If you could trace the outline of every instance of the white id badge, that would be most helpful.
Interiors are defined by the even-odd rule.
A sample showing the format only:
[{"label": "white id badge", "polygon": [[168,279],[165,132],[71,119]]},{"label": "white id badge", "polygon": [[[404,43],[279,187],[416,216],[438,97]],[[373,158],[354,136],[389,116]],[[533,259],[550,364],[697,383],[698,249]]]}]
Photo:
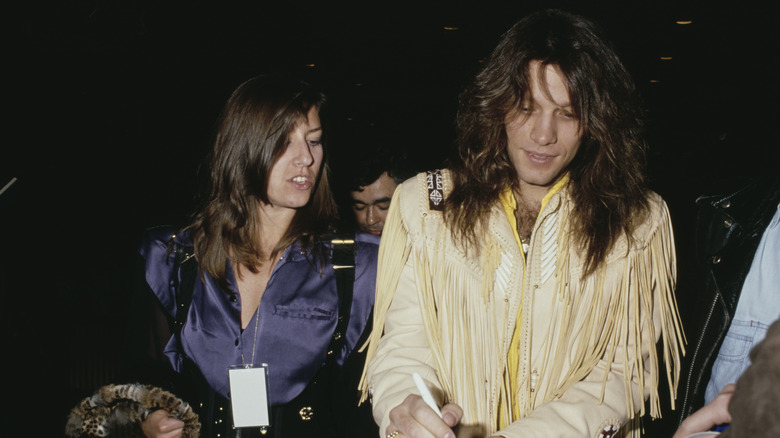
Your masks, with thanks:
[{"label": "white id badge", "polygon": [[267,389],[267,363],[259,366],[236,365],[229,368],[230,397],[233,416],[233,428],[249,427],[269,426],[269,407]]}]

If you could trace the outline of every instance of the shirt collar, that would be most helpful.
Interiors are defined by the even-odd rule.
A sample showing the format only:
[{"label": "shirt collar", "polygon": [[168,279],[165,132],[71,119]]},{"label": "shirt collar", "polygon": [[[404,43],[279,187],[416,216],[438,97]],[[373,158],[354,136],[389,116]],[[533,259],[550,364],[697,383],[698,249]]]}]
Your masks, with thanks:
[{"label": "shirt collar", "polygon": [[[503,210],[512,228],[513,234],[519,246],[522,247],[522,244],[517,227],[517,222],[515,218],[515,211],[517,207],[517,202],[511,186],[506,186],[499,195],[499,200]],[[543,198],[539,214],[543,212],[546,206],[554,195],[562,191],[569,181],[569,172],[566,172],[563,176],[556,181],[548,191],[544,198]]]}]

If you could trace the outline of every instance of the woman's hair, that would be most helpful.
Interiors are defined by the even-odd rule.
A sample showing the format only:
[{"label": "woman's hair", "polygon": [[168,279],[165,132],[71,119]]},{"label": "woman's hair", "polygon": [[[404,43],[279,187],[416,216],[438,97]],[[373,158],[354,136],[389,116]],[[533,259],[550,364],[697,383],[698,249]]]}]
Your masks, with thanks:
[{"label": "woman's hair", "polygon": [[645,148],[641,110],[633,81],[612,47],[607,42],[595,24],[581,17],[557,10],[544,10],[523,18],[505,33],[471,86],[461,94],[457,120],[457,152],[451,163],[454,188],[447,201],[445,211],[454,239],[466,248],[481,246],[480,231],[485,229],[490,212],[500,193],[508,185],[515,189],[519,186],[518,174],[508,156],[505,117],[530,96],[531,82],[529,67],[532,61],[539,61],[541,72],[548,65],[557,66],[563,76],[575,114],[580,124],[581,144],[577,155],[567,169],[570,173],[570,193],[574,200],[573,219],[576,242],[586,251],[586,273],[592,272],[603,260],[622,232],[630,237],[637,218],[642,217],[647,208],[645,180]]},{"label": "woman's hair", "polygon": [[310,201],[297,211],[288,229],[271,254],[264,254],[258,246],[259,237],[263,231],[258,215],[258,202],[268,203],[268,180],[273,167],[286,150],[290,133],[301,123],[305,122],[311,107],[321,112],[325,101],[324,95],[305,82],[274,75],[261,75],[246,81],[233,92],[222,113],[211,157],[208,194],[204,205],[196,214],[193,222],[188,228],[192,234],[196,256],[202,268],[220,282],[225,282],[226,259],[231,259],[236,266],[244,266],[254,273],[263,259],[273,256],[300,238],[303,248],[311,247],[324,234],[331,230],[337,215],[336,205],[329,186],[327,165],[325,158]]}]

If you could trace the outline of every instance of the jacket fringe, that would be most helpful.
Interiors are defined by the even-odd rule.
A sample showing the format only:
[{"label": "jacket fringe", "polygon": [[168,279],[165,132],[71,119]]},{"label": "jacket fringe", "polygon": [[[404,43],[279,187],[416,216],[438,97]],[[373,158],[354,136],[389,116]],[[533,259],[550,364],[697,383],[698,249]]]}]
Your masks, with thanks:
[{"label": "jacket fringe", "polygon": [[[382,271],[377,272],[376,296],[374,306],[373,329],[365,344],[360,347],[360,352],[367,350],[367,354],[363,372],[359,384],[359,389],[361,393],[360,404],[367,399],[369,389],[366,377],[366,369],[376,350],[383,332],[385,317],[388,311],[402,271],[409,257],[412,247],[407,238],[408,232],[401,218],[400,212],[396,209],[391,209],[386,218],[379,250],[379,259],[397,260],[397,263],[387,264]],[[390,203],[399,203],[400,190],[396,190]],[[387,291],[385,294],[380,291]]]},{"label": "jacket fringe", "polygon": [[[380,246],[380,260],[392,260],[378,272],[373,331],[361,351],[367,348],[366,367],[374,356],[382,334],[386,315],[408,257],[415,257],[417,291],[424,313],[422,317],[441,388],[447,400],[458,400],[464,408],[464,424],[487,418],[498,418],[493,408],[500,405],[504,418],[511,418],[510,398],[519,403],[521,418],[545,402],[561,397],[573,385],[589,376],[599,364],[603,369],[600,403],[604,400],[606,383],[616,359],[622,361],[626,408],[632,424],[645,412],[645,400],[650,399],[650,415],[655,418],[661,413],[658,388],[660,364],[656,348],[656,339],[663,339],[663,356],[671,395],[676,393],[685,341],[674,294],[676,265],[670,217],[664,204],[657,225],[641,242],[624,242],[613,250],[599,269],[584,279],[572,278],[582,267],[572,247],[568,203],[563,201],[559,216],[555,303],[548,318],[546,335],[540,352],[539,385],[533,392],[530,374],[519,382],[520,394],[506,395],[508,384],[503,368],[507,344],[503,331],[490,317],[495,300],[504,300],[495,289],[497,268],[503,263],[501,245],[490,238],[486,239],[480,258],[473,270],[460,269],[456,263],[447,263],[447,253],[454,250],[445,226],[439,226],[434,245],[426,238],[410,235],[401,215],[402,208],[390,208]],[[501,392],[486,399],[481,385],[472,382],[486,382],[501,380]],[[427,212],[420,215],[421,229],[431,229],[424,221],[443,219],[438,213]],[[621,275],[607,276],[607,264],[623,263]],[[364,369],[359,388],[362,392],[361,402],[367,398],[369,387]],[[473,291],[480,291],[482,311],[476,311]],[[517,308],[507,310],[506,321],[517,315]],[[626,427],[631,435],[639,436],[640,428]],[[533,306],[526,290],[523,306]],[[398,204],[401,190],[397,190],[391,202]],[[421,242],[412,242],[414,238],[426,239]],[[523,280],[510,277],[509,282]],[[446,359],[457,357],[459,362]]]}]

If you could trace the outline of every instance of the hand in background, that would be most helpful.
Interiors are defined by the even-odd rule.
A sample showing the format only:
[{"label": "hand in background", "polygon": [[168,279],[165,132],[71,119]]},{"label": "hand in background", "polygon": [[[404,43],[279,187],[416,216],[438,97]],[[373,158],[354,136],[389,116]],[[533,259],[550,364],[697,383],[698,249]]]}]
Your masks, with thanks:
[{"label": "hand in background", "polygon": [[735,384],[730,384],[725,386],[719,395],[712,401],[695,412],[683,421],[680,427],[672,438],[684,438],[694,433],[707,431],[718,425],[729,423],[731,422],[731,416],[728,410],[728,405],[735,388]]},{"label": "hand in background", "polygon": [[142,424],[142,430],[146,438],[181,438],[184,426],[184,422],[170,415],[167,411],[160,409],[149,414]]}]

